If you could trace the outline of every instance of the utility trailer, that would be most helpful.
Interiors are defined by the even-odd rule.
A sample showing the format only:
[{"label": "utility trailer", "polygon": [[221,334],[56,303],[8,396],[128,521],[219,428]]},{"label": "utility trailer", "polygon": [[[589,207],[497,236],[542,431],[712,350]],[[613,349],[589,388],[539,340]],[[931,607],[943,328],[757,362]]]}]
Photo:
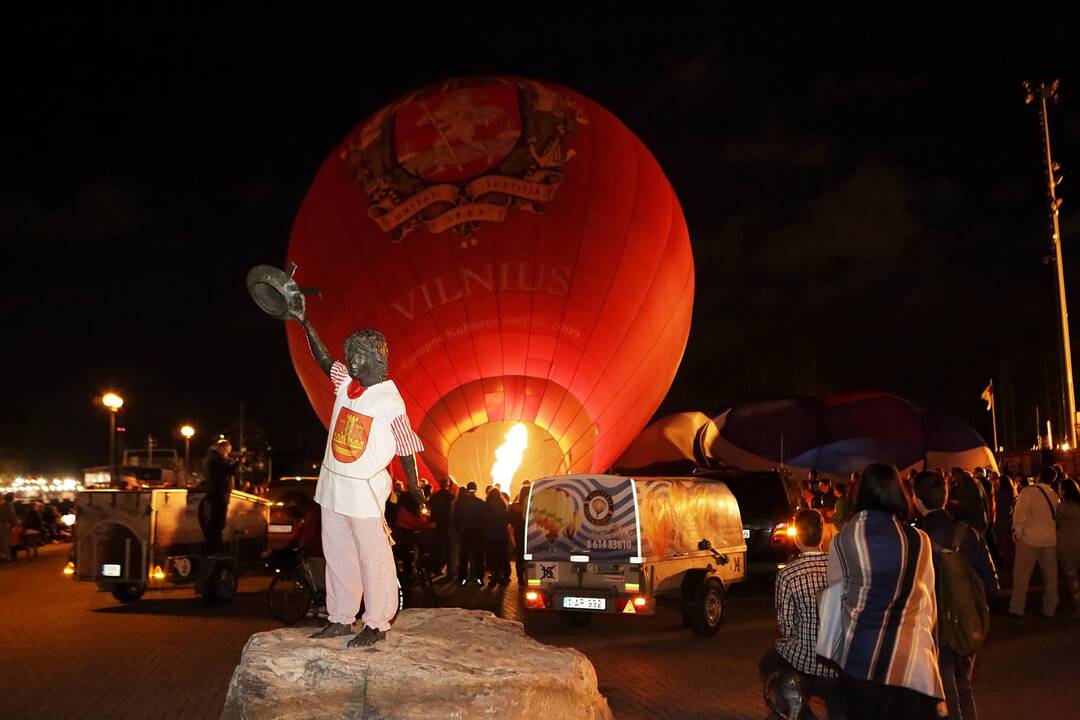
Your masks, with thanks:
[{"label": "utility trailer", "polygon": [[149,589],[193,583],[197,592],[211,603],[228,602],[235,593],[238,573],[260,565],[268,543],[269,502],[262,498],[235,490],[231,493],[223,539],[226,550],[222,554],[205,555],[202,528],[208,517],[209,510],[205,492],[171,488],[133,490],[98,489],[79,492],[76,499],[75,580],[96,582],[99,590],[111,592],[117,600],[127,603],[136,601]]},{"label": "utility trailer", "polygon": [[722,619],[725,589],[746,578],[745,544],[738,503],[724,482],[707,478],[636,478],[607,475],[576,475],[542,478],[531,485],[526,513],[526,536],[523,551],[527,570],[526,609],[557,611],[568,624],[583,624],[594,614],[653,615],[658,597],[671,596],[680,601],[684,623],[701,638],[715,635]]}]

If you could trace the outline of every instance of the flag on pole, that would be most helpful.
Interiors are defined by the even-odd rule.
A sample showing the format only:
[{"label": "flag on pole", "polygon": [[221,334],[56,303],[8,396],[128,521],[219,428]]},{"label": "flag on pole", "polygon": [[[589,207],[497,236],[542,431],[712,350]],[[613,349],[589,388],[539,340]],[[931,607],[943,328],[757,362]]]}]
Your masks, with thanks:
[{"label": "flag on pole", "polygon": [[994,406],[994,390],[992,380],[992,378],[989,383],[980,396],[981,399],[987,402],[987,411],[991,411]]}]

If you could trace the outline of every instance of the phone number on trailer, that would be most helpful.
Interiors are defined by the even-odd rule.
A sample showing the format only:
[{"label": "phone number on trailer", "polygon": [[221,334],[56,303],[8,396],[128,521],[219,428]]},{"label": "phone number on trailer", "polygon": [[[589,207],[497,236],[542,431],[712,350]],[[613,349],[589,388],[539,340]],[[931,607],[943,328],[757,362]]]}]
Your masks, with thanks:
[{"label": "phone number on trailer", "polygon": [[586,543],[587,548],[593,550],[629,550],[633,548],[634,543],[627,539],[604,539],[594,540],[588,539]]}]

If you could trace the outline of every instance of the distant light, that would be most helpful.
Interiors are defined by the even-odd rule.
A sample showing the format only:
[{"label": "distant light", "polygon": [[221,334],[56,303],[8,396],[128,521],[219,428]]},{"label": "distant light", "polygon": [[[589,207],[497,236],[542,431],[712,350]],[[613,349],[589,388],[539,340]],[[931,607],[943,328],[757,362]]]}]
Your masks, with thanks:
[{"label": "distant light", "polygon": [[185,439],[189,439],[195,435],[195,429],[190,425],[184,424],[180,429],[180,433]]},{"label": "distant light", "polygon": [[162,569],[160,565],[155,566],[151,575],[152,579],[157,580],[165,580],[165,574]]},{"label": "distant light", "polygon": [[123,398],[114,392],[108,392],[102,396],[102,404],[112,412],[116,412],[123,406],[124,402]]},{"label": "distant light", "polygon": [[61,522],[66,526],[70,527],[74,525],[76,521],[76,517],[74,513],[69,513],[61,516]]},{"label": "distant light", "polygon": [[1066,442],[1061,445],[1061,450],[1066,452],[1070,450],[1071,448],[1068,442]]},{"label": "distant light", "polygon": [[64,575],[73,575],[75,572],[75,566],[73,562],[69,561],[66,565],[62,571]]},{"label": "distant light", "polygon": [[788,536],[794,538],[797,534],[797,528],[793,525],[789,525],[786,532]]}]

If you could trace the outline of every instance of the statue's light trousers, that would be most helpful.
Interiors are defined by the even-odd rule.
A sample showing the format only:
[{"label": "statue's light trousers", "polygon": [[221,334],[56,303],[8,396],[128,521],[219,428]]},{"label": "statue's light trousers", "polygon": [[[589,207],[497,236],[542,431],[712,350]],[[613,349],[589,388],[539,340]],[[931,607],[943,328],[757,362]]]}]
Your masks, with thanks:
[{"label": "statue's light trousers", "polygon": [[321,511],[323,548],[326,564],[327,608],[330,622],[349,624],[354,623],[363,597],[365,608],[362,620],[366,626],[379,630],[389,630],[398,605],[398,595],[396,569],[391,548],[382,518],[356,518],[343,515],[322,506]]}]

